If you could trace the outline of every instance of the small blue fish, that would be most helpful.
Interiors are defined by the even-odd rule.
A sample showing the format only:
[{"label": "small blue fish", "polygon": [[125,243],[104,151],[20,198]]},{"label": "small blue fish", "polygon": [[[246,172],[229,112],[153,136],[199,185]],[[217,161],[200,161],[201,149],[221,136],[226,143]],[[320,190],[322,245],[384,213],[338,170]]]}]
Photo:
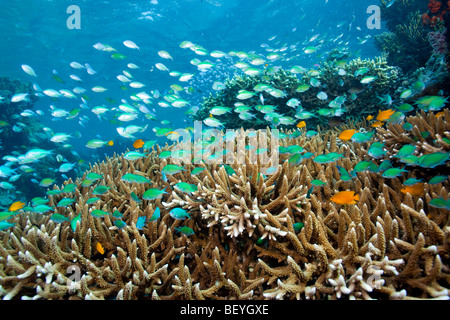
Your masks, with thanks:
[{"label": "small blue fish", "polygon": [[185,210],[181,208],[173,208],[169,213],[172,218],[179,220],[183,220],[186,218],[190,218],[189,213]]},{"label": "small blue fish", "polygon": [[157,206],[154,212],[149,220],[150,222],[153,221],[157,220],[160,216],[160,208],[158,207]]},{"label": "small blue fish", "polygon": [[146,220],[146,216],[143,216],[138,218],[136,223],[136,227],[138,230],[142,230],[142,229],[145,224]]}]

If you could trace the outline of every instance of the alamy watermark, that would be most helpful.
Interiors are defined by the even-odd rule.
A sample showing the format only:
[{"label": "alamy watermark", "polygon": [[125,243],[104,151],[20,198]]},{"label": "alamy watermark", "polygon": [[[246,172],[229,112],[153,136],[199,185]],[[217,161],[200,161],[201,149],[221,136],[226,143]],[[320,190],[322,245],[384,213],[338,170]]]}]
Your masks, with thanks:
[{"label": "alamy watermark", "polygon": [[81,10],[79,6],[75,5],[71,5],[67,8],[66,12],[71,15],[68,17],[66,21],[66,25],[68,29],[81,29]]},{"label": "alamy watermark", "polygon": [[371,5],[367,8],[366,12],[367,14],[371,14],[367,20],[366,24],[368,29],[381,29],[381,11],[379,6],[375,5]]}]

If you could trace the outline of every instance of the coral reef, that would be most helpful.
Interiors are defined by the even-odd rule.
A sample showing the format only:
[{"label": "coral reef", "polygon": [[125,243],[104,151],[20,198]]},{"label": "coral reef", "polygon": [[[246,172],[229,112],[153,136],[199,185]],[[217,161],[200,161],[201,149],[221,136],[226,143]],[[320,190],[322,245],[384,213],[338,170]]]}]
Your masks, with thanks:
[{"label": "coral reef", "polygon": [[[378,57],[374,59],[365,59],[355,58],[347,62],[335,59],[324,62],[317,70],[302,70],[296,72],[299,76],[288,70],[279,69],[272,73],[267,69],[260,75],[255,76],[239,75],[225,81],[225,89],[204,99],[198,112],[192,116],[194,120],[205,120],[210,116],[211,110],[216,107],[228,107],[234,110],[217,117],[225,128],[250,128],[261,129],[276,125],[273,120],[273,116],[284,120],[280,125],[286,128],[293,128],[301,118],[298,112],[305,111],[315,114],[307,120],[309,126],[313,128],[319,125],[328,125],[334,118],[341,122],[351,119],[360,119],[363,115],[372,113],[378,110],[379,96],[394,94],[397,83],[402,79],[398,68],[390,66],[384,57]],[[242,113],[251,113],[251,122],[246,118],[241,118],[240,114],[235,107],[237,103],[241,103],[250,110]],[[240,100],[236,98],[240,90],[254,92],[253,97],[245,100]],[[267,90],[254,90],[255,86],[262,84],[271,87]],[[279,90],[283,93],[280,97],[270,93],[272,89]],[[297,99],[300,106],[289,105],[290,99]],[[368,84],[363,81],[366,76],[374,79],[368,79]],[[274,108],[265,111],[264,106]],[[371,89],[366,89],[369,84]],[[326,95],[324,99],[321,95]]]},{"label": "coral reef", "polygon": [[[432,53],[432,49],[428,39],[428,29],[422,26],[420,11],[411,12],[407,11],[409,13],[407,19],[403,20],[394,20],[399,22],[394,26],[386,25],[391,32],[385,32],[379,35],[375,36],[375,43],[378,49],[387,54],[387,60],[390,65],[397,66],[401,68],[405,74],[418,68],[423,67],[430,57]],[[386,15],[382,13],[382,20],[386,19]]]},{"label": "coral reef", "polygon": [[[349,180],[342,180],[336,164],[350,172],[358,162],[368,158],[370,143],[358,144],[350,141],[340,142],[336,137],[347,125],[307,138],[303,131],[281,131],[279,149],[292,147],[290,153],[280,152],[280,165],[269,160],[241,154],[237,144],[227,154],[227,164],[210,163],[192,164],[188,161],[178,172],[162,175],[168,164],[182,165],[182,161],[174,157],[161,159],[160,152],[184,147],[185,142],[163,147],[155,146],[145,158],[129,161],[122,155],[116,155],[92,166],[91,170],[75,181],[67,180],[50,199],[49,205],[54,206],[65,197],[75,198],[75,203],[64,207],[53,207],[53,213],[62,215],[65,219],[48,214],[41,215],[24,211],[9,220],[16,226],[0,232],[0,293],[4,299],[316,299],[448,299],[450,284],[450,223],[447,209],[429,205],[430,198],[448,198],[449,180],[427,185],[422,196],[399,192],[405,179],[412,176],[412,172],[395,179],[383,178],[376,172],[360,171]],[[386,140],[387,157],[404,144],[415,143],[423,154],[435,152],[439,137],[448,136],[449,129],[442,119],[450,117],[447,109],[441,117],[423,113],[409,117],[408,121],[418,128],[407,134],[396,125],[376,129],[380,139]],[[321,164],[307,157],[293,161],[294,147],[317,155],[334,152],[343,155],[334,162]],[[329,200],[331,196],[342,190],[351,190],[361,196],[356,204],[340,205]],[[128,173],[147,178],[151,183],[140,181],[132,182],[121,179]],[[152,200],[144,195],[150,187],[166,191]],[[189,212],[189,218],[182,220],[173,216],[174,207]],[[198,187],[189,192],[180,190],[176,185],[181,181]],[[413,139],[418,131],[430,131],[429,140]],[[109,190],[99,195],[94,192],[98,186],[108,186]],[[246,141],[245,134],[242,130],[236,133],[237,141]],[[93,173],[97,173],[95,182],[87,185],[82,182],[92,178]],[[260,138],[270,140],[272,132],[267,130]],[[313,180],[320,180],[325,184],[311,188]],[[181,227],[189,227],[194,234],[180,232]],[[370,129],[366,121],[356,124],[363,129]],[[72,184],[77,187],[71,193],[63,188]],[[275,169],[271,174],[261,174],[270,168]],[[137,223],[146,216],[147,224]],[[158,209],[161,217],[153,219]],[[273,152],[275,147],[270,144],[268,151]]]}]

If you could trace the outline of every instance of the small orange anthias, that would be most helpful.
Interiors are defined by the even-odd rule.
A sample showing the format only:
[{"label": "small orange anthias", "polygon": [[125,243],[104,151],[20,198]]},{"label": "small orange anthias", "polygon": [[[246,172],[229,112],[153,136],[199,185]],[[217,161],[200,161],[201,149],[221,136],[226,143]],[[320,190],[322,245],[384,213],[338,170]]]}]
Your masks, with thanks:
[{"label": "small orange anthias", "polygon": [[445,5],[442,0],[429,0],[428,7],[428,11],[422,15],[422,22],[424,25],[428,25],[433,26],[438,22],[443,20],[445,15],[449,12],[450,2],[449,0]]}]

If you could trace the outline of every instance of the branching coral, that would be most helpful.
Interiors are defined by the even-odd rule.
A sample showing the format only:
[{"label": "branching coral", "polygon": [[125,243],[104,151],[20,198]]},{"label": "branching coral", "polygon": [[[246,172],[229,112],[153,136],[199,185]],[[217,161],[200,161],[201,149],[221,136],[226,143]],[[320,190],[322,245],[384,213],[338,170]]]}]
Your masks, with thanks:
[{"label": "branching coral", "polygon": [[[129,161],[122,155],[117,155],[93,166],[90,171],[103,175],[96,183],[88,187],[81,186],[88,173],[75,181],[68,180],[65,185],[73,183],[77,186],[72,196],[77,202],[67,207],[55,207],[53,211],[67,217],[69,221],[55,222],[50,214],[42,215],[24,212],[10,219],[17,225],[0,233],[0,293],[4,299],[336,299],[385,299],[448,298],[450,233],[448,215],[445,209],[428,206],[431,197],[448,197],[449,180],[436,185],[428,185],[422,197],[400,192],[402,179],[385,179],[372,172],[359,172],[349,181],[342,181],[336,164],[349,171],[359,162],[367,157],[367,146],[351,142],[337,143],[337,130],[331,130],[308,139],[304,133],[283,132],[279,147],[300,146],[306,151],[318,154],[334,152],[344,155],[333,163],[318,164],[310,158],[294,162],[290,153],[280,153],[280,162],[254,160],[249,153],[240,162],[239,149],[228,151],[231,161],[225,165],[205,161],[200,164],[184,163],[182,171],[162,177],[161,173],[168,164],[181,164],[179,159],[158,157],[162,151],[181,147],[182,143],[163,147],[155,146],[145,158]],[[360,197],[356,204],[340,205],[329,200],[340,190],[354,190]],[[445,127],[439,118],[431,122],[431,115],[419,114],[410,120],[418,126],[429,121],[436,137]],[[378,127],[378,133],[386,139],[386,146],[394,151],[404,135],[390,134]],[[143,175],[153,183],[124,182],[121,178],[127,173]],[[98,184],[111,187],[95,203],[88,202]],[[143,195],[150,187],[168,192],[153,200],[145,200]],[[175,219],[170,212],[175,208],[184,209],[191,216],[183,220]],[[187,192],[175,187],[180,181],[197,186],[197,191]],[[60,193],[50,197],[50,205],[54,205],[68,194]],[[179,232],[182,225],[191,228],[195,234],[189,236]],[[325,185],[311,189],[313,180],[322,180]],[[162,215],[157,219],[149,221],[158,208]],[[148,219],[142,228],[138,223],[142,216]],[[243,140],[244,131],[238,131],[235,138]],[[270,133],[263,135],[269,141],[272,137]],[[267,168],[276,169],[268,175]],[[105,213],[97,217],[99,210]],[[99,250],[98,242],[105,251]],[[422,144],[423,151],[429,147]]]}]

